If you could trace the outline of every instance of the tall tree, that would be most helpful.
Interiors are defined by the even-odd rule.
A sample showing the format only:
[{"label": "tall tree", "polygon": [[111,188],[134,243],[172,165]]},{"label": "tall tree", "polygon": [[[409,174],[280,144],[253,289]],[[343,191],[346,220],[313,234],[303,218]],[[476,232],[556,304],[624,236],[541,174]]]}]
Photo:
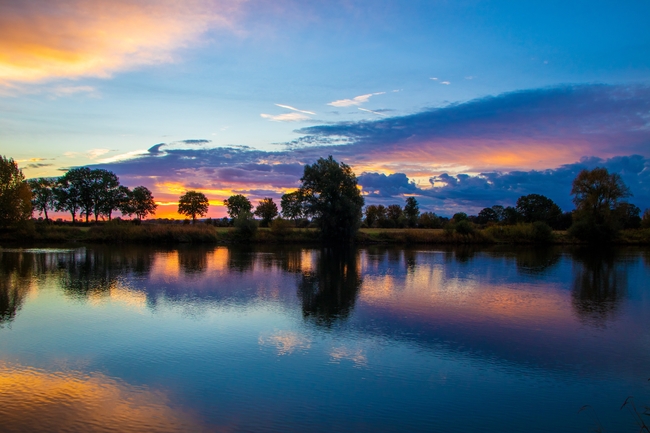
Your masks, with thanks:
[{"label": "tall tree", "polygon": [[194,224],[196,220],[196,216],[203,216],[207,213],[209,205],[208,199],[203,193],[191,190],[187,192],[179,198],[178,213],[184,215],[191,217]]},{"label": "tall tree", "polygon": [[393,204],[388,206],[386,211],[387,217],[390,222],[392,227],[402,227],[403,219],[403,211],[400,205],[396,204]]},{"label": "tall tree", "polygon": [[302,201],[299,190],[294,192],[283,194],[281,198],[281,205],[282,213],[283,217],[293,220],[304,217],[304,210]]},{"label": "tall tree", "polygon": [[124,190],[120,190],[119,179],[115,173],[102,169],[96,169],[88,171],[88,178],[87,182],[92,202],[92,212],[97,222],[99,215],[105,214],[110,218],[113,210],[116,210],[119,205],[120,200],[125,198],[123,195]]},{"label": "tall tree", "polygon": [[376,205],[368,205],[365,210],[366,220],[365,220],[368,227],[375,227],[378,222],[379,218],[379,213],[378,206]]},{"label": "tall tree", "polygon": [[56,183],[55,179],[42,177],[35,179],[30,179],[28,182],[32,192],[32,203],[34,210],[35,210],[44,215],[46,221],[49,221],[48,210],[53,210],[56,206],[56,202],[53,189]]},{"label": "tall tree", "polygon": [[610,174],[605,168],[596,168],[592,170],[582,170],[573,181],[571,193],[576,207],[573,217],[573,223],[569,229],[569,233],[576,238],[594,245],[606,244],[615,239],[618,233],[618,229],[622,226],[620,218],[616,211],[623,198],[631,196],[630,190],[624,183],[619,175],[615,173]]},{"label": "tall tree", "polygon": [[242,214],[246,214],[251,213],[252,205],[248,198],[241,194],[237,194],[229,197],[228,199],[224,200],[224,204],[227,208],[227,212],[230,217],[234,219],[238,217]]},{"label": "tall tree", "polygon": [[419,219],[420,212],[418,203],[415,197],[408,197],[405,204],[404,209],[404,213],[407,219],[409,227],[416,227]]},{"label": "tall tree", "polygon": [[267,227],[271,222],[278,214],[278,206],[274,203],[272,198],[263,198],[259,203],[255,210],[254,215],[259,217],[262,219],[261,224],[263,227]]},{"label": "tall tree", "polygon": [[72,215],[74,223],[76,212],[80,211],[80,215],[84,215],[87,223],[90,215],[93,211],[94,206],[93,193],[91,182],[91,170],[87,167],[73,168],[67,172],[59,179],[59,183],[55,192],[58,204],[58,210],[64,210],[69,211]]},{"label": "tall tree", "polygon": [[615,173],[610,174],[607,169],[598,167],[590,171],[585,169],[581,171],[573,181],[571,193],[574,196],[573,201],[578,212],[590,215],[598,224],[608,219],[614,209],[621,199],[631,196],[630,190],[624,183],[619,174]]},{"label": "tall tree", "polygon": [[5,227],[17,222],[27,220],[31,217],[32,213],[31,189],[25,181],[24,176],[17,164],[12,158],[1,156],[0,159],[0,227]]},{"label": "tall tree", "polygon": [[321,158],[312,165],[306,165],[301,180],[300,194],[302,195],[305,206],[306,214],[313,217],[319,228],[324,239],[331,241],[340,241],[344,243],[352,241],[360,225],[364,200],[358,187],[357,178],[349,166],[343,163],[339,163],[330,156],[326,159]]}]

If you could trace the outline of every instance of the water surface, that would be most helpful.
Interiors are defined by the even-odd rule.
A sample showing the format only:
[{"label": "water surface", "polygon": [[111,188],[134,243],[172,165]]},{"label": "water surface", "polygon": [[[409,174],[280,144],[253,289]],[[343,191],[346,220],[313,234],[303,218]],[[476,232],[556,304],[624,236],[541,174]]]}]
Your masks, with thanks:
[{"label": "water surface", "polygon": [[218,431],[349,432],[366,431],[459,432],[490,431],[588,432],[601,425],[605,431],[638,431],[632,415],[619,407],[631,395],[639,407],[650,404],[650,251],[626,248],[602,253],[587,250],[488,248],[419,249],[369,248],[341,252],[323,249],[195,247],[172,249],[96,246],[79,248],[3,249],[0,258],[0,431]]}]

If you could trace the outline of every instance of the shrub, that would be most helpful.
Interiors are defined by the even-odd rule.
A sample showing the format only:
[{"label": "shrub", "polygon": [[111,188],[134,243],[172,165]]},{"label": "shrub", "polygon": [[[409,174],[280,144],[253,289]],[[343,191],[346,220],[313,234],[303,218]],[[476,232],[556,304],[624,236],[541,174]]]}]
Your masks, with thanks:
[{"label": "shrub", "polygon": [[234,220],[233,224],[235,229],[235,233],[238,238],[243,239],[250,239],[254,236],[257,231],[258,227],[258,223],[253,218],[252,213],[248,212],[241,212]]},{"label": "shrub", "polygon": [[456,223],[454,228],[456,232],[457,233],[461,235],[467,236],[472,234],[474,232],[474,228],[470,222],[466,219],[462,219],[457,223]]},{"label": "shrub", "polygon": [[271,231],[274,236],[281,237],[283,238],[291,232],[292,225],[290,221],[282,218],[277,218],[272,221],[270,228]]}]

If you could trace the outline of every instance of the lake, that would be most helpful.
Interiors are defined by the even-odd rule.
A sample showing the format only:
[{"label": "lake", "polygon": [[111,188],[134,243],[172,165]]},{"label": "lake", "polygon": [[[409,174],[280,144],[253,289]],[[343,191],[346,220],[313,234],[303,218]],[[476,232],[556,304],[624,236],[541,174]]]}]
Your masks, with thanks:
[{"label": "lake", "polygon": [[66,248],[5,248],[0,251],[0,431],[137,432],[145,431],[276,432],[590,432],[600,427],[611,432],[639,431],[630,405],[620,408],[630,395],[640,412],[650,401],[650,249],[627,248],[601,252],[585,249],[522,247],[389,248],[373,247],[342,251],[296,247],[262,247],[250,248],[185,246],[177,248],[93,246]]}]

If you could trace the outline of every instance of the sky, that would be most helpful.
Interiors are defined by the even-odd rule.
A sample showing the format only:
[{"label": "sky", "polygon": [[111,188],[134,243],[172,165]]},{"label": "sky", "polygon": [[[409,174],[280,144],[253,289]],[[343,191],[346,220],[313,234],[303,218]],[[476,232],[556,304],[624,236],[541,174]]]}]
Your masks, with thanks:
[{"label": "sky", "polygon": [[471,214],[493,204],[514,205],[519,196],[534,193],[546,195],[567,211],[572,209],[571,182],[580,170],[602,166],[621,175],[634,194],[629,200],[644,210],[650,203],[650,1],[453,1],[333,0],[325,1],[269,0],[0,0],[0,154],[16,159],[26,177],[59,176],[71,167],[87,166],[115,171],[123,185],[150,187],[159,205],[157,217],[177,217],[178,196],[191,189],[205,193],[210,200],[209,217],[224,217],[223,198],[244,193],[254,203],[267,196],[276,199],[299,186],[304,166],[329,155],[354,168],[367,204],[403,204],[407,196],[415,196],[422,210],[448,216],[460,210]]}]

